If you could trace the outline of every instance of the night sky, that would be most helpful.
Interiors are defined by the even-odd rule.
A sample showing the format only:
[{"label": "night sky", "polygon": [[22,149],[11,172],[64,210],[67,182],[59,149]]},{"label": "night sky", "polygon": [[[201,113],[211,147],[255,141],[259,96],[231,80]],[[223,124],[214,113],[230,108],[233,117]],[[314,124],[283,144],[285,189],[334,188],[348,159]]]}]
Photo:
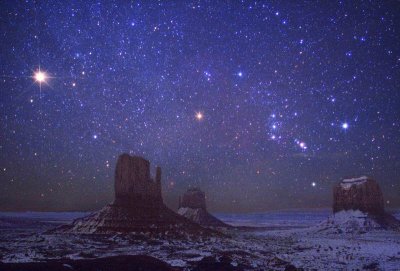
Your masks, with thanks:
[{"label": "night sky", "polygon": [[400,207],[400,3],[396,1],[369,2],[353,1],[270,1],[266,2],[228,1],[145,1],[141,2],[115,1],[0,1],[0,107],[1,111],[0,152],[0,210],[94,210],[113,200],[114,168],[118,155],[124,152],[143,156],[155,165],[163,168],[163,196],[168,206],[176,209],[179,197],[189,186],[200,186],[206,193],[209,210],[219,212],[257,212],[274,209],[331,207],[333,185],[345,177],[369,175],[378,181],[383,191],[387,208]]}]

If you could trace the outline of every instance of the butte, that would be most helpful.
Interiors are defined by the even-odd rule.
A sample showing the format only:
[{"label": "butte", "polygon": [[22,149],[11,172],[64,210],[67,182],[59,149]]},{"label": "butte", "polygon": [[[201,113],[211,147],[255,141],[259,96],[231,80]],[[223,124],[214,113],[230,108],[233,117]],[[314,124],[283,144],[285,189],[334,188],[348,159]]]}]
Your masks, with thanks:
[{"label": "butte", "polygon": [[63,226],[55,230],[57,232],[91,234],[126,233],[132,232],[151,234],[176,234],[180,235],[188,233],[192,233],[197,235],[211,232],[201,227],[171,210],[164,204],[161,191],[161,168],[157,166],[156,170],[155,181],[150,177],[150,162],[142,157],[123,154],[118,157],[115,172],[115,200],[110,204],[100,210],[82,218],[77,219],[69,225]]},{"label": "butte", "polygon": [[338,215],[342,215],[347,211],[359,211],[362,213],[362,217],[358,217],[360,221],[364,221],[364,225],[371,224],[383,229],[389,229],[400,230],[400,221],[393,216],[384,211],[384,197],[379,185],[374,179],[366,176],[355,178],[344,179],[333,188],[333,210],[334,216]]},{"label": "butte", "polygon": [[215,217],[208,212],[206,206],[205,193],[198,188],[189,188],[183,195],[179,200],[179,206],[178,213],[194,222],[199,224],[204,227],[217,228],[221,227],[226,228],[231,227],[230,225],[226,224]]}]

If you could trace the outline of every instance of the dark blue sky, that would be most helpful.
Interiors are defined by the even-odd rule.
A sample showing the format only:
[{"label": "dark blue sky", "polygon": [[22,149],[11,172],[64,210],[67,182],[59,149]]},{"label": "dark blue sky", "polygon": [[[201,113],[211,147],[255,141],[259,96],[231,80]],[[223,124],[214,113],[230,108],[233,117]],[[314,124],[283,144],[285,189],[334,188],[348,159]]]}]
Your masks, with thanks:
[{"label": "dark blue sky", "polygon": [[[163,188],[165,200],[169,206],[176,207],[179,195],[190,186],[199,186],[206,191],[209,208],[214,211],[234,212],[261,211],[271,209],[330,206],[333,185],[343,177],[365,175],[373,176],[381,185],[388,207],[400,206],[400,27],[399,23],[400,3],[393,1],[378,2],[350,1],[275,1],[261,2],[233,1],[229,4],[224,1],[145,1],[141,2],[87,1],[1,1],[0,6],[0,86],[1,96],[0,167],[0,210],[78,210],[98,208],[112,200],[114,167],[118,154],[125,152],[143,156],[163,169]],[[46,74],[45,82],[36,82],[32,77],[39,69]],[[200,111],[202,119],[195,118]]]}]

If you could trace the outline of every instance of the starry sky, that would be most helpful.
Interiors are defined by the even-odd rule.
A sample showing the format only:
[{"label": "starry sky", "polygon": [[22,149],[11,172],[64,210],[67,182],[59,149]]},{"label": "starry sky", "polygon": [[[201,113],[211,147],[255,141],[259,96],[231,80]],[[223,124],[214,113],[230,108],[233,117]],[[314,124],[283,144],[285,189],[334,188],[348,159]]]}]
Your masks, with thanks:
[{"label": "starry sky", "polygon": [[217,212],[261,212],[267,210],[329,207],[332,203],[332,187],[343,178],[364,175],[372,176],[378,181],[383,191],[387,208],[400,206],[400,3],[394,1],[134,1],[1,1],[0,6],[0,126],[0,210],[94,210],[113,200],[113,178],[116,159],[123,152],[143,156],[163,169],[163,196],[168,206],[176,209],[179,197],[189,186],[200,186],[206,193],[209,210]]}]

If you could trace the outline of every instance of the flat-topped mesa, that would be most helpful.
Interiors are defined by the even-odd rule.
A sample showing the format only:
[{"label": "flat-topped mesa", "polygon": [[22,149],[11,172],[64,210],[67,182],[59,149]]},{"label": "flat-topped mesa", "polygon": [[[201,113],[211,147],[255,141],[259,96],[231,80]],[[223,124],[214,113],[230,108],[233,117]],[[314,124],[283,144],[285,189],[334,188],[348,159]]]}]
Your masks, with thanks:
[{"label": "flat-topped mesa", "polygon": [[151,207],[157,207],[163,204],[161,193],[161,168],[157,166],[156,173],[156,182],[150,176],[150,162],[142,157],[135,156],[131,156],[127,154],[121,154],[118,159],[115,171],[115,196],[114,205],[120,206]]},{"label": "flat-topped mesa", "polygon": [[366,176],[344,179],[333,187],[333,214],[325,221],[323,221],[317,229],[317,233],[325,232],[329,234],[355,233],[360,234],[377,230],[391,230],[400,231],[400,221],[390,214],[384,212],[384,202],[382,192],[377,182],[371,178]]},{"label": "flat-topped mesa", "polygon": [[375,215],[384,215],[384,204],[383,195],[379,186],[376,181],[366,176],[362,176],[362,177],[346,179],[342,180],[339,184],[334,187],[333,192],[333,212],[335,213],[344,210],[359,210],[363,212]]},{"label": "flat-topped mesa", "polygon": [[198,188],[189,188],[183,195],[183,196],[179,198],[179,208],[183,207],[184,209],[185,207],[195,209],[200,208],[206,210],[205,193]]},{"label": "flat-topped mesa", "polygon": [[178,213],[183,216],[192,221],[203,226],[215,228],[216,227],[230,227],[230,226],[221,221],[207,212],[206,205],[205,197],[205,193],[198,188],[189,188],[183,195],[183,196],[179,198],[179,206]]}]

